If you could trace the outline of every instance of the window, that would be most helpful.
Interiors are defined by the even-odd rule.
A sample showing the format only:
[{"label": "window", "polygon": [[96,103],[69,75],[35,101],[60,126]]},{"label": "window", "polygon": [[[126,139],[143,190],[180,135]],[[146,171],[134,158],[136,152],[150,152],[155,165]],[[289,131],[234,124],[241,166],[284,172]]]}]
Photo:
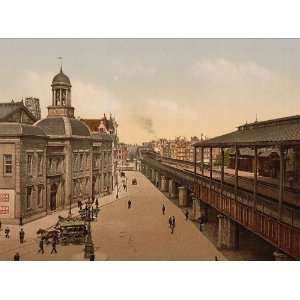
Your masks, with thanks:
[{"label": "window", "polygon": [[12,174],[12,155],[5,155],[3,156],[4,176],[11,176]]},{"label": "window", "polygon": [[38,175],[43,175],[43,153],[38,153]]},{"label": "window", "polygon": [[50,172],[52,168],[52,158],[49,158],[49,159],[48,163],[49,167]]},{"label": "window", "polygon": [[43,187],[44,186],[40,185],[38,187],[38,192],[37,205],[38,207],[42,207],[43,205]]},{"label": "window", "polygon": [[32,168],[33,160],[33,156],[32,154],[28,154],[27,157],[27,171],[28,175],[32,175]]},{"label": "window", "polygon": [[83,155],[81,152],[80,157],[80,170],[84,169],[83,168]]},{"label": "window", "polygon": [[56,167],[55,171],[57,174],[60,170],[60,158],[57,158],[56,161]]},{"label": "window", "polygon": [[89,169],[89,153],[86,153],[85,167],[87,169]]},{"label": "window", "polygon": [[27,187],[26,200],[26,205],[27,209],[30,209],[31,208],[32,198],[32,185],[31,187]]}]

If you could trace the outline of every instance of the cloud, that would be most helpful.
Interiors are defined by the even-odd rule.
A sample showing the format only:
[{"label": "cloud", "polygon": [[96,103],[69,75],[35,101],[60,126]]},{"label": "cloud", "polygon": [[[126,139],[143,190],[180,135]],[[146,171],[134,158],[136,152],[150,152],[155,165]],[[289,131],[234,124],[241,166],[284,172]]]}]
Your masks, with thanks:
[{"label": "cloud", "polygon": [[[165,81],[163,75],[159,85],[154,87],[152,79],[148,76],[146,84],[139,85],[139,78],[124,83],[124,78],[141,74],[155,74],[155,68],[149,69],[133,65],[127,69],[122,64],[120,68],[114,66],[115,76],[113,85],[98,84],[81,78],[71,77],[72,87],[72,104],[75,108],[75,115],[84,118],[100,118],[105,113],[112,112],[116,117],[119,126],[118,130],[121,141],[134,143],[149,140],[158,137],[174,138],[176,136],[190,136],[204,134],[211,137],[233,130],[238,125],[247,121],[254,121],[257,112],[259,120],[290,115],[299,110],[300,86],[297,78],[289,78],[265,66],[253,61],[235,61],[218,58],[216,59],[200,59],[189,65],[174,79]],[[43,117],[47,115],[47,106],[51,104],[51,81],[54,74],[31,71],[19,72],[12,83],[11,81],[0,90],[0,99],[18,100],[26,96],[32,96],[40,98]]]},{"label": "cloud", "polygon": [[195,90],[194,92],[198,100],[194,99],[193,104],[194,109],[199,111],[203,132],[212,137],[232,130],[241,123],[254,121],[257,112],[259,120],[274,118],[293,114],[296,107],[297,99],[300,95],[298,84],[294,79],[286,76],[279,72],[253,61],[237,61],[227,60],[223,58],[216,59],[202,59],[195,62],[186,69],[186,75]]},{"label": "cloud", "polygon": [[254,62],[249,61],[247,62],[237,62],[224,59],[220,58],[213,60],[203,59],[196,62],[191,66],[190,71],[193,78],[199,79],[205,83],[223,85],[235,84],[248,83],[255,82],[255,83],[263,81],[264,83],[273,81],[278,80],[278,74]]},{"label": "cloud", "polygon": [[156,134],[155,133],[153,126],[153,120],[150,118],[149,118],[142,116],[138,116],[136,119],[137,124],[144,130],[148,133],[152,135]]}]

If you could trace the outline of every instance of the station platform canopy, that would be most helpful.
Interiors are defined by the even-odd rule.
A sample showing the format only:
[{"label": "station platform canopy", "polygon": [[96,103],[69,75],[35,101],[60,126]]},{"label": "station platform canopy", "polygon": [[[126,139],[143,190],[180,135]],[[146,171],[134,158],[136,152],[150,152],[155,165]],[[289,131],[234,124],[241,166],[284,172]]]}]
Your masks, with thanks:
[{"label": "station platform canopy", "polygon": [[203,140],[194,144],[193,147],[224,147],[243,146],[247,147],[256,146],[266,147],[271,146],[283,146],[300,145],[300,115],[287,117],[251,123],[238,126],[236,131],[213,138],[207,140]]}]

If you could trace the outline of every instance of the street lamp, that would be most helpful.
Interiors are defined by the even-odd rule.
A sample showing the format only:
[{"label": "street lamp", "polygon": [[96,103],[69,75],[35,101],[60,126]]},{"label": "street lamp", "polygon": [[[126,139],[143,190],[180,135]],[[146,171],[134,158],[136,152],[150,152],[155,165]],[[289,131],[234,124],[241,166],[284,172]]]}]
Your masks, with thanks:
[{"label": "street lamp", "polygon": [[85,217],[87,222],[88,222],[87,237],[85,244],[85,248],[84,250],[85,252],[84,257],[87,258],[92,258],[90,257],[94,256],[94,245],[92,240],[91,229],[91,207],[89,206],[87,213]]},{"label": "street lamp", "polygon": [[73,216],[72,215],[72,210],[71,212],[72,208],[71,206],[72,206],[71,200],[72,198],[70,194],[69,199],[69,217]]}]

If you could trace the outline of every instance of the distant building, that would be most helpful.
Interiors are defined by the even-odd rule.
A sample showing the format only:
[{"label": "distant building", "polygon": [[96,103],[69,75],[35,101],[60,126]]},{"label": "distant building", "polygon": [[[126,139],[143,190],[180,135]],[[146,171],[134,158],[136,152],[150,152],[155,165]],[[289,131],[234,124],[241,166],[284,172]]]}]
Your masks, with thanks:
[{"label": "distant building", "polygon": [[24,104],[29,111],[35,116],[36,120],[40,120],[41,118],[41,113],[40,102],[38,98],[28,97],[26,97],[24,101]]},{"label": "distant building", "polygon": [[19,123],[32,124],[38,120],[25,105],[23,101],[18,102],[14,102],[13,100],[10,102],[4,103],[0,103],[0,122],[15,122]]},{"label": "distant building", "polygon": [[115,155],[114,153],[116,160],[117,160],[119,165],[124,163],[128,158],[128,152],[127,145],[124,143],[120,143],[117,146],[116,150],[115,148]]},{"label": "distant building", "polygon": [[193,143],[199,142],[199,138],[198,138],[194,136],[189,141],[187,138],[183,137],[177,137],[173,140],[164,139],[160,139],[156,141],[153,141],[149,143],[145,143],[142,145],[150,145],[153,150],[161,155],[161,156],[175,159],[189,161],[193,161],[194,159],[194,150]]}]

